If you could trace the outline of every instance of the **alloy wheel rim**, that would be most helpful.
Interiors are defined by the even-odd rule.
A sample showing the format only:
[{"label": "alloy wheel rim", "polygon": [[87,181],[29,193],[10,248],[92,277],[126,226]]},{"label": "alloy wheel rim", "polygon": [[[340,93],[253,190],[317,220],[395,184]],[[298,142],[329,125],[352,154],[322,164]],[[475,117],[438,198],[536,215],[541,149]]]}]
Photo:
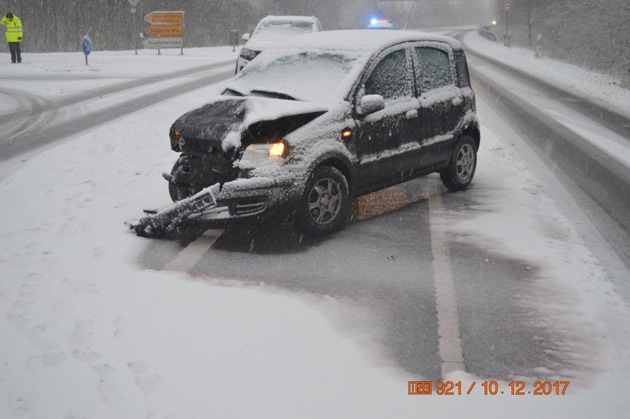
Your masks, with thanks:
[{"label": "alloy wheel rim", "polygon": [[456,164],[456,170],[458,178],[462,183],[468,182],[472,176],[475,164],[475,154],[473,148],[470,144],[464,144],[459,150],[457,155]]},{"label": "alloy wheel rim", "polygon": [[313,187],[309,194],[308,207],[309,214],[313,222],[320,225],[325,225],[329,224],[335,220],[339,214],[341,209],[342,195],[341,188],[338,182],[333,179],[327,178],[319,180]]}]

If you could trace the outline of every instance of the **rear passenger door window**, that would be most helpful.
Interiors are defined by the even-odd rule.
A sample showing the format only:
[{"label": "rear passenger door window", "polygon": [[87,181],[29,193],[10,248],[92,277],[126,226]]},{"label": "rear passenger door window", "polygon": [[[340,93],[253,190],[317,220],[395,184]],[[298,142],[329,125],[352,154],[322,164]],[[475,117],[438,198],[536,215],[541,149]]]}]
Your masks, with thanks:
[{"label": "rear passenger door window", "polygon": [[422,142],[429,143],[448,140],[461,121],[463,113],[463,95],[455,79],[456,75],[455,60],[452,52],[446,45],[442,47],[428,45],[415,47],[416,70],[415,74],[421,108],[421,117],[420,130],[422,137]]},{"label": "rear passenger door window", "polygon": [[451,48],[448,44],[436,42],[428,42],[414,45],[415,80],[420,106],[419,113],[418,130],[422,147],[420,154],[422,167],[433,167],[444,163],[448,158],[450,149],[455,139],[454,135],[456,130],[463,120],[464,110],[463,94],[456,80],[456,73],[454,56]]},{"label": "rear passenger door window", "polygon": [[416,77],[420,92],[426,92],[438,88],[453,84],[453,76],[451,64],[448,53],[440,49],[425,47],[415,48],[419,70]]},{"label": "rear passenger door window", "polygon": [[455,53],[456,66],[459,84],[460,89],[466,88],[470,87],[470,82],[468,68],[465,56],[462,52]]}]

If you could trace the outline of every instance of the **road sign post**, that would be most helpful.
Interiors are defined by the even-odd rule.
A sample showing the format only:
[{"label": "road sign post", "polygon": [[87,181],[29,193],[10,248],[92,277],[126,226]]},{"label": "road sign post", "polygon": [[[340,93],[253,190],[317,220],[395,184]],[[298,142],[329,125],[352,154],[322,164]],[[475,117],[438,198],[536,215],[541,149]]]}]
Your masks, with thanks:
[{"label": "road sign post", "polygon": [[128,0],[130,5],[131,5],[132,23],[132,41],[134,46],[135,54],[136,55],[138,55],[137,44],[137,31],[136,26],[137,28],[136,19],[136,6],[139,4],[140,0]]},{"label": "road sign post", "polygon": [[235,52],[235,48],[239,45],[239,30],[235,29],[230,29],[229,32],[230,43],[233,48],[232,52]]},{"label": "road sign post", "polygon": [[511,43],[511,35],[509,31],[509,14],[511,10],[512,5],[511,2],[507,1],[503,4],[504,11],[506,12],[506,26],[504,40],[504,45],[508,47],[510,47]]},{"label": "road sign post", "polygon": [[145,21],[152,24],[144,31],[151,37],[144,41],[143,43],[146,48],[153,48],[158,50],[158,55],[161,55],[160,49],[165,48],[181,48],[181,55],[183,55],[184,15],[184,11],[169,11],[165,12],[159,11],[154,11],[145,16]]},{"label": "road sign post", "polygon": [[184,21],[184,11],[175,11],[173,12],[152,12],[145,16],[145,20],[150,23],[155,24],[183,25]]},{"label": "road sign post", "polygon": [[132,18],[132,37],[134,46],[135,54],[136,55],[138,55],[137,47],[136,30],[136,17],[135,19],[136,14],[136,10],[135,8],[131,8]]},{"label": "road sign post", "polygon": [[161,37],[157,38],[148,38],[142,42],[146,48],[153,49],[183,48],[183,44],[182,39],[177,37]]},{"label": "road sign post", "polygon": [[145,31],[148,35],[162,37],[183,37],[183,27],[180,25],[152,25],[145,29]]},{"label": "road sign post", "polygon": [[85,64],[87,67],[88,63],[88,56],[91,52],[92,48],[92,43],[90,37],[86,34],[82,39],[81,45],[82,47],[83,52],[85,56]]}]

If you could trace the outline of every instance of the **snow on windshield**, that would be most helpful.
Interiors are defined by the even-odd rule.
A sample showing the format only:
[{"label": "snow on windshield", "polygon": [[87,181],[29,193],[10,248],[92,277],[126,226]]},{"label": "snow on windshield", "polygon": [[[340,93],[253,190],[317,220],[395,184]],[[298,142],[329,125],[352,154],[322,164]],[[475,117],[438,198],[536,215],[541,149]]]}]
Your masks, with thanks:
[{"label": "snow on windshield", "polygon": [[337,102],[345,97],[352,83],[356,78],[362,67],[363,62],[361,53],[356,51],[347,52],[318,50],[312,51],[270,50],[265,51],[242,71],[229,86],[244,94],[249,94],[253,91],[273,92],[299,100],[320,102],[325,103]]},{"label": "snow on windshield", "polygon": [[252,38],[261,39],[279,39],[297,35],[299,34],[313,32],[313,22],[269,21],[267,22],[262,22],[252,35]]}]

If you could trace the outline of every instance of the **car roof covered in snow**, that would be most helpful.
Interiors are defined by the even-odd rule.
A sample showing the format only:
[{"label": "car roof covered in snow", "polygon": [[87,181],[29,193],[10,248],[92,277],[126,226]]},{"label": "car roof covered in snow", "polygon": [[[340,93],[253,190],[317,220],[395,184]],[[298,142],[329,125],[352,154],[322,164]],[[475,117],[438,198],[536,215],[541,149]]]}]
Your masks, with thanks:
[{"label": "car roof covered in snow", "polygon": [[371,51],[375,52],[387,47],[393,45],[403,42],[414,41],[429,41],[447,43],[454,49],[458,50],[462,49],[461,44],[457,40],[445,36],[415,31],[379,31],[364,29],[358,30],[345,30],[325,31],[305,34],[278,43],[274,48],[297,48],[331,50],[351,50],[367,52]]},{"label": "car roof covered in snow", "polygon": [[266,22],[270,21],[277,22],[305,22],[314,23],[319,20],[313,16],[309,16],[287,15],[269,15],[265,17],[259,22]]}]

